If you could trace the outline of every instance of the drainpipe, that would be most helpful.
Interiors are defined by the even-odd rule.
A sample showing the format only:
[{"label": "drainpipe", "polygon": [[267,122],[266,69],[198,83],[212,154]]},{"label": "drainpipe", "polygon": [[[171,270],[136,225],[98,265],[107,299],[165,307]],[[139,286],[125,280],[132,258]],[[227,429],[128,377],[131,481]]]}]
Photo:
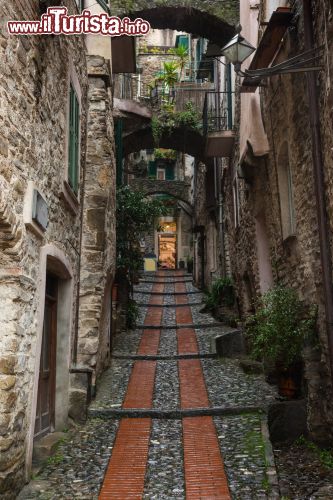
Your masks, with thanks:
[{"label": "drainpipe", "polygon": [[223,219],[223,183],[221,177],[221,165],[219,165],[219,194],[218,198],[219,218],[220,241],[221,249],[220,247],[221,253],[221,264],[222,278],[226,277],[226,273],[225,250],[224,230]]},{"label": "drainpipe", "polygon": [[[309,103],[309,109],[312,140],[312,146],[313,166],[319,233],[321,261],[323,280],[327,332],[330,358],[331,376],[333,376],[333,301],[332,278],[332,264],[330,244],[329,226],[327,217],[323,162],[322,149],[322,144],[320,128],[320,120],[319,103],[315,72],[307,72],[307,80]],[[312,18],[311,0],[303,0],[304,24],[305,50],[314,48],[314,36]]]}]

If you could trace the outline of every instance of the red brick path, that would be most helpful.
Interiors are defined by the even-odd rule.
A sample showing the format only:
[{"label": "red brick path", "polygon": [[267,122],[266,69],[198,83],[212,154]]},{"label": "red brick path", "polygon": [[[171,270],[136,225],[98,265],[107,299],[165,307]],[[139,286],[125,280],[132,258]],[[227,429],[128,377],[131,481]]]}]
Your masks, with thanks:
[{"label": "red brick path", "polygon": [[179,370],[181,407],[183,409],[210,407],[208,396],[204,379],[200,360],[196,359],[180,360],[178,364]]},{"label": "red brick path", "polygon": [[205,499],[215,499],[226,500],[231,498],[229,492],[227,480],[220,451],[215,428],[212,417],[192,417],[183,419],[184,462],[185,470],[186,497],[188,500]]},{"label": "red brick path", "polygon": [[99,500],[121,500],[133,499],[141,500],[144,489],[144,483],[146,468],[148,457],[149,443],[151,428],[151,419],[147,418],[143,419],[123,419],[120,423],[113,451],[106,473],[104,482],[99,496]]},{"label": "red brick path", "polygon": [[[212,417],[203,417],[183,418],[184,467],[186,496],[187,500],[211,499],[230,500],[230,496],[215,427]],[[150,418],[123,419],[120,424],[111,458],[107,469],[99,500],[124,500],[141,499],[143,495],[151,428],[152,423]],[[210,405],[200,359],[185,359],[178,362],[181,409],[208,408]],[[152,408],[152,403],[157,361],[136,361],[133,368],[124,402],[123,408]],[[158,353],[160,338],[160,328],[163,312],[163,296],[152,296],[149,303],[162,307],[148,307],[144,325],[156,325],[156,330],[144,330],[137,354],[154,355]],[[198,354],[198,346],[194,328],[177,329],[178,354]],[[190,307],[176,307],[176,324],[191,324],[193,320]],[[176,296],[176,304],[188,304],[187,295]],[[185,283],[175,284],[175,291],[186,293]],[[154,284],[153,291],[160,293],[164,291],[164,284]],[[162,272],[157,272],[158,280],[169,274]],[[178,272],[179,277],[183,274]]]},{"label": "red brick path", "polygon": [[123,405],[123,409],[138,408],[151,408],[154,388],[156,365],[157,365],[156,361],[137,361],[134,365],[132,371],[127,391]]}]

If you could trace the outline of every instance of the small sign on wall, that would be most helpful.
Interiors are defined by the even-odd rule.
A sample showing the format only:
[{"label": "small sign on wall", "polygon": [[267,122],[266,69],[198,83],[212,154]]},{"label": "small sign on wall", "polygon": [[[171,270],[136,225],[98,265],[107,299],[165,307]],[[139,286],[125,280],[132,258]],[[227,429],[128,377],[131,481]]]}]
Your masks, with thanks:
[{"label": "small sign on wall", "polygon": [[49,223],[48,212],[48,208],[47,204],[45,200],[39,192],[38,190],[34,189],[33,193],[32,216],[32,220],[38,224],[45,232]]},{"label": "small sign on wall", "polygon": [[24,222],[28,228],[38,236],[42,238],[47,229],[49,223],[49,219],[48,208],[47,203],[44,197],[36,187],[32,181],[29,180],[25,197],[23,215]]}]

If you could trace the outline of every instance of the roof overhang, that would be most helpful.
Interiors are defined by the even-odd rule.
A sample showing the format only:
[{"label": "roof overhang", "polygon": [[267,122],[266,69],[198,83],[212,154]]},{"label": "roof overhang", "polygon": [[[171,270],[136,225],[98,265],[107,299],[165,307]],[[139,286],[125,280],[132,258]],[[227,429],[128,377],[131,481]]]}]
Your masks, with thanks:
[{"label": "roof overhang", "polygon": [[[293,10],[287,7],[281,7],[274,11],[270,19],[249,67],[248,70],[255,70],[269,67],[280,46],[282,40],[289,26],[291,26],[294,15]],[[245,77],[241,87],[241,92],[245,93],[247,92],[251,93],[255,92],[261,81],[260,79],[253,80],[249,78]]]}]

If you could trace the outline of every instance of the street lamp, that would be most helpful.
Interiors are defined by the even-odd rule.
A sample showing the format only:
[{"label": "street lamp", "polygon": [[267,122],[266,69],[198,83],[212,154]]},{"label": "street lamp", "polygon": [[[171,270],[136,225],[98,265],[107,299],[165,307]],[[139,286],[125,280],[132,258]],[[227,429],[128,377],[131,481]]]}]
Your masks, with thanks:
[{"label": "street lamp", "polygon": [[242,62],[248,58],[256,49],[256,48],[249,43],[240,33],[241,29],[241,25],[237,29],[238,33],[221,49],[221,52],[235,67],[236,74],[241,71],[241,66]]},{"label": "street lamp", "polygon": [[237,33],[221,50],[221,55],[225,56],[235,67],[235,71],[239,76],[246,77],[247,80],[259,80],[276,75],[321,70],[323,66],[318,66],[318,64],[312,64],[319,58],[324,47],[319,47],[311,49],[281,63],[273,66],[259,69],[241,71],[241,63],[248,58],[256,49],[240,34],[241,26],[238,26]]}]

